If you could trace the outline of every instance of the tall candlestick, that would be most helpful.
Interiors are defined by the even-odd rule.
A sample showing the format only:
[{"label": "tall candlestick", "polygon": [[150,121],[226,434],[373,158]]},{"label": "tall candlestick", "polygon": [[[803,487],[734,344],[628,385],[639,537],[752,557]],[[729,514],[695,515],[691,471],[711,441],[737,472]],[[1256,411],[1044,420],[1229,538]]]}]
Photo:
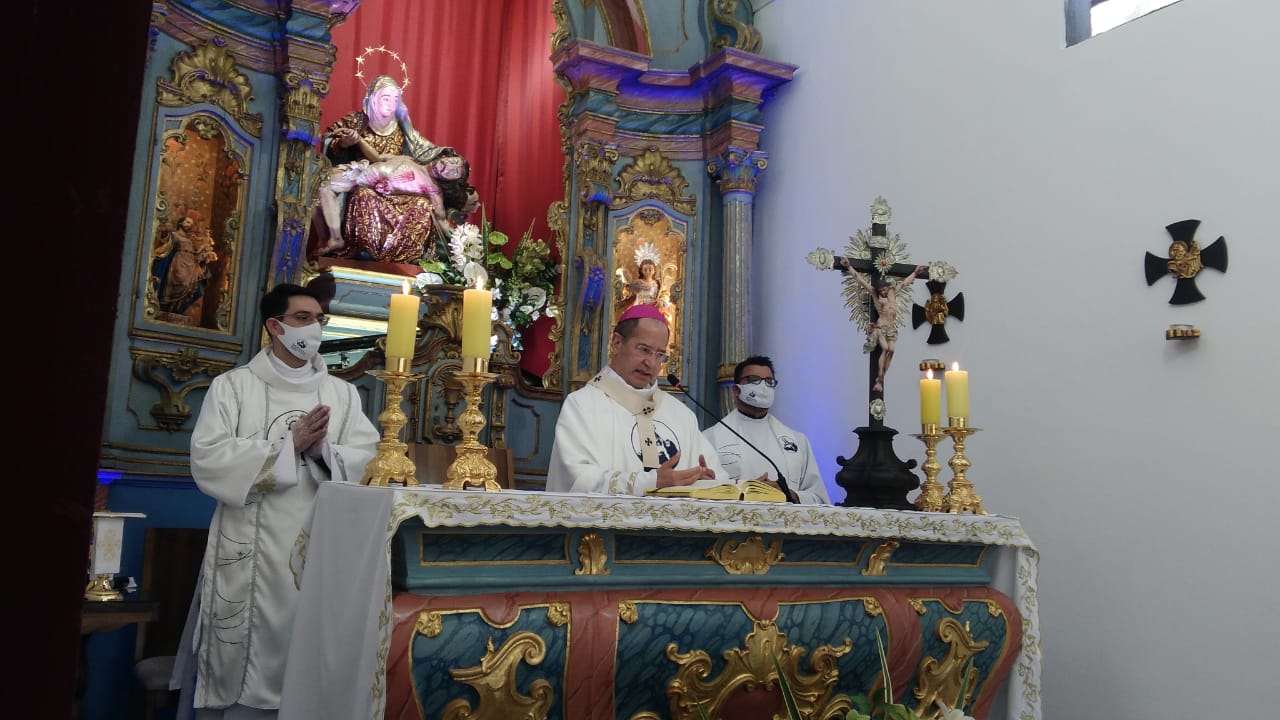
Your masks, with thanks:
[{"label": "tall candlestick", "polygon": [[409,284],[407,280],[402,284],[403,294],[391,295],[390,302],[386,348],[387,365],[392,367],[394,358],[412,358],[415,346],[420,300],[418,296],[409,294]]},{"label": "tall candlestick", "polygon": [[948,418],[957,418],[968,419],[969,413],[968,372],[959,370],[958,362],[953,362],[952,369],[945,372],[945,377],[947,409]]},{"label": "tall candlestick", "polygon": [[492,294],[481,285],[477,288],[463,290],[462,354],[464,368],[471,367],[475,360],[487,361],[490,356],[492,329]]},{"label": "tall candlestick", "polygon": [[936,425],[941,424],[941,388],[942,380],[934,378],[932,368],[927,373],[927,377],[920,380],[920,412],[922,425]]}]

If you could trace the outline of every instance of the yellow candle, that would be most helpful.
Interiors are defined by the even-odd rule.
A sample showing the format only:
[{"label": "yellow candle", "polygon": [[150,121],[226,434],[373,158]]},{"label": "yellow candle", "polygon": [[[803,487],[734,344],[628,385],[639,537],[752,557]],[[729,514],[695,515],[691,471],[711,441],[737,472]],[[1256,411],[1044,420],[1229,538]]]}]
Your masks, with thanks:
[{"label": "yellow candle", "polygon": [[492,327],[491,319],[492,307],[492,294],[481,286],[477,288],[464,290],[463,297],[462,352],[464,369],[469,365],[468,360],[480,359],[489,360],[490,354]]},{"label": "yellow candle", "polygon": [[404,281],[402,294],[392,295],[390,301],[386,350],[388,365],[394,364],[390,361],[395,358],[412,358],[414,352],[420,304],[419,296],[409,294],[409,282]]},{"label": "yellow candle", "polygon": [[920,411],[922,424],[941,424],[941,387],[942,381],[933,377],[933,372],[930,368],[927,372],[927,377],[920,380]]},{"label": "yellow candle", "polygon": [[963,418],[968,419],[969,413],[968,372],[959,370],[958,362],[953,362],[952,369],[945,372],[946,397],[948,417]]}]

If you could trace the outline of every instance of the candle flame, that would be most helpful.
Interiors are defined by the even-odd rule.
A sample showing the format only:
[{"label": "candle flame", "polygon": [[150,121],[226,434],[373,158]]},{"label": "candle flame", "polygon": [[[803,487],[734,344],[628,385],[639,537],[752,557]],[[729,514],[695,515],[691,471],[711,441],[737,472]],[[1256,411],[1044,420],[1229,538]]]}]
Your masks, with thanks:
[{"label": "candle flame", "polygon": [[408,280],[404,280],[402,283],[402,294],[409,294],[410,285]]},{"label": "candle flame", "polygon": [[952,363],[952,370],[954,371],[958,371],[959,369],[958,361],[956,361]]},{"label": "candle flame", "polygon": [[926,373],[927,379],[932,380],[933,378],[933,373],[932,369],[928,369]]},{"label": "candle flame", "polygon": [[483,279],[477,277],[476,285],[476,289],[481,290],[485,290],[485,284]]}]

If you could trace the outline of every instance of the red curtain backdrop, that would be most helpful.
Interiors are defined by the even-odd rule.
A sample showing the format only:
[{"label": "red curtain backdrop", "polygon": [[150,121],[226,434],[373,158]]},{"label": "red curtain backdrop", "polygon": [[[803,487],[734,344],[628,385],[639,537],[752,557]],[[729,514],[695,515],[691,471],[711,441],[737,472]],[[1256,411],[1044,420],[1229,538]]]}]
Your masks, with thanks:
[{"label": "red curtain backdrop", "polygon": [[[434,143],[453,147],[471,162],[471,182],[477,189],[487,219],[516,242],[534,220],[534,236],[554,245],[546,220],[548,205],[563,198],[562,157],[557,111],[565,96],[555,82],[550,61],[550,37],[555,28],[550,1],[503,0],[364,0],[348,20],[332,29],[332,40],[337,50],[329,95],[322,101],[321,129],[362,105],[366,83],[380,73],[410,80],[402,95],[416,129]],[[547,336],[551,325],[545,317],[524,332],[523,370],[539,378],[547,370],[552,346]],[[356,78],[357,58],[364,54],[363,78]],[[380,47],[396,53],[400,59],[373,49]]]}]

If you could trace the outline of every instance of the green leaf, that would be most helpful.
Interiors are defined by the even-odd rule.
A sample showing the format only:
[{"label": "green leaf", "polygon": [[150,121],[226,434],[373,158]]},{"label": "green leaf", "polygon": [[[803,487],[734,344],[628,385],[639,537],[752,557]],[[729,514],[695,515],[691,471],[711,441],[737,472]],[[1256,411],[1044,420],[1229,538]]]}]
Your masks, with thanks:
[{"label": "green leaf", "polygon": [[776,655],[771,653],[772,660],[777,674],[777,681],[783,696],[784,702],[791,720],[803,720],[790,687],[786,681],[784,672]]},{"label": "green leaf", "polygon": [[494,230],[488,233],[487,236],[487,240],[490,245],[499,247],[503,247],[507,245],[509,241],[508,237],[504,232]]}]

